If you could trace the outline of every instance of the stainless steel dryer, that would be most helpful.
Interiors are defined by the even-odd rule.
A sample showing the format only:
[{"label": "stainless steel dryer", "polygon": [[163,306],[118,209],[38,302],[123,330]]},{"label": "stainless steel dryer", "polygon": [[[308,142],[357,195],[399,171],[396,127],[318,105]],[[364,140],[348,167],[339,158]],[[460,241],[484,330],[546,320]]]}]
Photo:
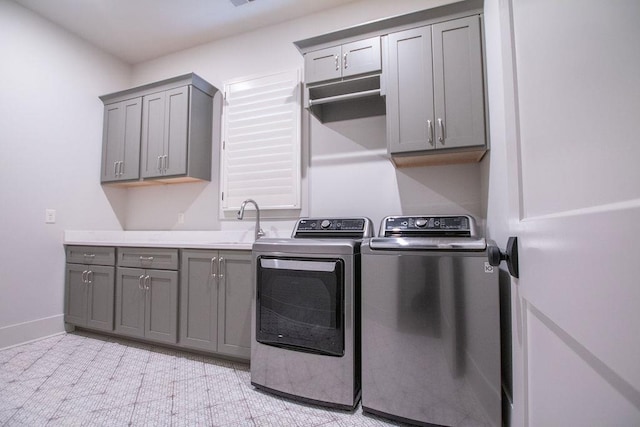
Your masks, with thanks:
[{"label": "stainless steel dryer", "polygon": [[256,274],[251,353],[251,384],[260,389],[306,402],[345,409],[354,409],[360,398],[360,248],[362,239],[372,236],[372,222],[367,218],[310,218],[298,220],[290,239],[258,239],[253,246],[253,260]]},{"label": "stainless steel dryer", "polygon": [[501,388],[498,269],[488,265],[487,242],[477,234],[475,220],[469,216],[423,216],[389,216],[383,220],[378,237],[370,239],[362,248],[362,405],[364,412],[421,425],[471,426],[476,425],[501,425]]}]

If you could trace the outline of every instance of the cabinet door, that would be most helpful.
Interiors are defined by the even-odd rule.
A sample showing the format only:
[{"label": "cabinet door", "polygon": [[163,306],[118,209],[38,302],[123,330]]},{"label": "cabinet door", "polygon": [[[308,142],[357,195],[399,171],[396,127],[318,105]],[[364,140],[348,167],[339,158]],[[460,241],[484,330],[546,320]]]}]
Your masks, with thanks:
[{"label": "cabinet door", "polygon": [[108,182],[118,180],[118,163],[121,159],[121,147],[124,136],[124,112],[122,102],[118,103],[105,105],[104,109],[103,128],[103,144],[101,174],[101,182]]},{"label": "cabinet door", "polygon": [[87,320],[87,285],[84,280],[86,276],[87,266],[78,264],[66,264],[65,295],[65,314],[64,318],[65,322],[79,326],[86,326]]},{"label": "cabinet door", "polygon": [[87,327],[109,331],[113,331],[114,319],[114,267],[102,266],[88,266],[88,291],[87,300],[88,304],[87,321]]},{"label": "cabinet door", "polygon": [[433,25],[434,88],[435,94],[436,126],[436,139],[438,148],[449,148],[485,145],[485,130],[482,59],[479,16],[473,16]]},{"label": "cabinet door", "polygon": [[146,288],[145,327],[145,337],[154,340],[173,344],[177,343],[177,321],[178,299],[178,271],[145,270],[148,278],[145,284]]},{"label": "cabinet door", "polygon": [[377,71],[381,70],[381,46],[379,37],[372,38],[358,41],[342,45],[342,76],[345,77]]},{"label": "cabinet door", "polygon": [[163,166],[163,175],[186,175],[189,114],[189,95],[190,89],[187,85],[180,88],[167,91],[165,97],[166,108],[165,111],[165,140],[164,153],[166,156]]},{"label": "cabinet door", "polygon": [[123,102],[124,122],[124,130],[121,151],[121,159],[122,163],[119,169],[119,180],[133,180],[139,178],[140,158],[141,125],[142,115],[142,98],[138,97]]},{"label": "cabinet door", "polygon": [[115,323],[115,331],[121,334],[140,338],[144,337],[145,327],[144,323],[145,319],[145,296],[146,292],[143,285],[143,281],[145,274],[145,270],[129,268],[118,267],[116,271],[116,292]]},{"label": "cabinet door", "polygon": [[180,273],[180,335],[179,339],[180,345],[207,351],[216,351],[217,333],[218,287],[218,251],[183,250],[182,255]]},{"label": "cabinet door", "polygon": [[218,316],[218,353],[249,359],[250,355],[251,335],[251,309],[254,285],[252,267],[251,252],[231,251],[219,251],[220,262],[220,294]]},{"label": "cabinet door", "polygon": [[165,92],[160,92],[143,97],[142,131],[141,144],[141,153],[142,159],[140,172],[143,178],[156,177],[161,175],[162,171],[164,151],[165,127]]},{"label": "cabinet door", "polygon": [[138,97],[132,99],[104,106],[103,151],[101,181],[105,182],[136,179],[139,177],[139,163],[141,130],[142,98]]},{"label": "cabinet door", "polygon": [[431,28],[427,26],[391,34],[388,37],[388,63],[385,72],[387,76],[387,94],[386,98],[387,116],[387,139],[390,153],[394,153],[429,150],[435,148],[434,134],[435,130],[433,98],[434,97],[432,67]]},{"label": "cabinet door", "polygon": [[332,47],[308,53],[304,55],[305,63],[305,80],[306,84],[339,78],[342,76],[342,67],[341,46]]}]

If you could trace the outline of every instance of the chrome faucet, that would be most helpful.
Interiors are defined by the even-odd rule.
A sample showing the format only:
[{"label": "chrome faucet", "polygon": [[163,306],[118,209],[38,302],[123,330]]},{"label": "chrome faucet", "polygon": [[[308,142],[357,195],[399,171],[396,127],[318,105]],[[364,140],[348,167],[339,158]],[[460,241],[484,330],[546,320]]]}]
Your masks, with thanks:
[{"label": "chrome faucet", "polygon": [[244,211],[247,203],[251,203],[255,206],[256,214],[255,236],[255,240],[257,240],[261,237],[264,237],[265,235],[264,231],[260,227],[260,211],[257,203],[252,199],[248,199],[243,201],[240,207],[240,209],[237,213],[237,219],[242,220],[244,215]]}]

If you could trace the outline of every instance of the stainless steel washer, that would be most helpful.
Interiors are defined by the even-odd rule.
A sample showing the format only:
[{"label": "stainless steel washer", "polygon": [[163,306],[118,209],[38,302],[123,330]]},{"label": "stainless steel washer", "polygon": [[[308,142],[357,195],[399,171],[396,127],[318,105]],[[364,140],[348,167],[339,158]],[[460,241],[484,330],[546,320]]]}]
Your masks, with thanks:
[{"label": "stainless steel washer", "polygon": [[365,412],[415,424],[456,426],[487,425],[501,426],[501,386],[498,270],[489,265],[487,257],[487,241],[478,236],[474,219],[469,216],[423,216],[389,216],[382,221],[379,237],[370,239],[362,248],[362,405]]},{"label": "stainless steel washer", "polygon": [[258,239],[253,246],[253,256],[256,275],[251,350],[251,383],[260,389],[306,402],[345,409],[354,409],[360,398],[360,314],[359,309],[360,293],[360,248],[362,239],[372,236],[372,222],[367,218],[312,218],[298,220],[290,239]]}]

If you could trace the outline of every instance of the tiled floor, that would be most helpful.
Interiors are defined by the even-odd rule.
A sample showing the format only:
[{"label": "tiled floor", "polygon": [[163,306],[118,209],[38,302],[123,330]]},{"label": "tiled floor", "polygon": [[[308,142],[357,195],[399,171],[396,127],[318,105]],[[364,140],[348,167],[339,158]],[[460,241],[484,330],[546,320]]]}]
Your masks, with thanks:
[{"label": "tiled floor", "polygon": [[372,426],[397,425],[375,417],[363,415],[360,406],[354,413],[309,406],[256,391],[251,385],[248,365],[194,354],[85,333],[72,333],[52,337],[20,346],[0,351],[0,426],[124,426],[128,425],[171,426]]}]

